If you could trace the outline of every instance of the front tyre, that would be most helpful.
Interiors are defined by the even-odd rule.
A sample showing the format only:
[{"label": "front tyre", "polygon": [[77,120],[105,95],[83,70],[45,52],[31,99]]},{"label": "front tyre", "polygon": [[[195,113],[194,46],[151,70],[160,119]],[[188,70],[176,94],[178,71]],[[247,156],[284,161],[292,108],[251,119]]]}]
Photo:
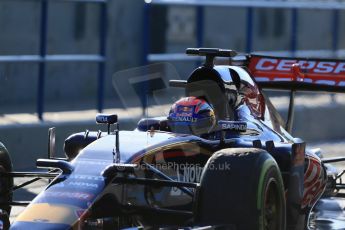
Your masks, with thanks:
[{"label": "front tyre", "polygon": [[[0,203],[7,203],[12,201],[12,197],[13,191],[12,192],[13,184],[13,178],[11,177],[0,176]],[[0,142],[0,172],[11,172],[12,170],[12,165],[10,157],[8,152],[4,145]],[[8,215],[10,215],[11,207],[10,205],[0,205],[0,209],[6,211]]]},{"label": "front tyre", "polygon": [[196,209],[197,215],[196,220],[198,224],[207,225],[233,225],[238,229],[244,229],[277,230],[286,228],[286,218],[284,188],[282,178],[277,164],[273,157],[265,151],[260,149],[246,148],[235,148],[231,149],[224,149],[217,152],[208,160],[201,177],[200,187]]}]

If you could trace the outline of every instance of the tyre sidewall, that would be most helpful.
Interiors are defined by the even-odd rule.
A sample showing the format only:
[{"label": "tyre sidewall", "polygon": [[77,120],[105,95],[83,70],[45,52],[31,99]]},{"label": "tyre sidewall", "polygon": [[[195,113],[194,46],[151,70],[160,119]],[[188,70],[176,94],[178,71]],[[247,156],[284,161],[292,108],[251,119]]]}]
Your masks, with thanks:
[{"label": "tyre sidewall", "polygon": [[257,221],[259,229],[265,229],[264,222],[265,197],[270,181],[276,184],[277,188],[277,193],[276,193],[279,203],[278,205],[282,205],[281,210],[282,212],[279,218],[280,220],[277,222],[281,224],[277,229],[286,229],[286,203],[284,193],[284,186],[283,186],[281,174],[279,173],[279,169],[274,159],[266,158],[263,163],[259,172],[258,182],[256,188],[256,194],[257,200],[256,198],[257,209],[259,213]]},{"label": "tyre sidewall", "polygon": [[[282,229],[285,229],[285,201],[283,184],[279,169],[273,157],[264,150],[248,148],[246,149],[238,148],[240,149],[227,149],[218,151],[210,158],[205,167],[201,177],[199,197],[197,207],[197,221],[203,224],[235,224],[238,229],[263,229],[263,205],[266,187],[264,186],[272,177],[277,182],[278,196],[283,206],[282,223]],[[230,164],[230,169],[228,172],[207,170],[210,164],[223,164],[226,162]]]}]

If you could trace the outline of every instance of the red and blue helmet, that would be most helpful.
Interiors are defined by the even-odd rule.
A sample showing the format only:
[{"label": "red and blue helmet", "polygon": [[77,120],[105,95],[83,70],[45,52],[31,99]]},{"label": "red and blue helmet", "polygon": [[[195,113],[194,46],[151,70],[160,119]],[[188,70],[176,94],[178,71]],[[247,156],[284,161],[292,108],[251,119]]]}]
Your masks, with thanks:
[{"label": "red and blue helmet", "polygon": [[199,135],[206,134],[212,131],[216,124],[216,120],[213,107],[204,99],[191,96],[192,97],[186,97],[179,100],[173,104],[170,110],[168,118],[168,125],[172,132],[188,134]]}]

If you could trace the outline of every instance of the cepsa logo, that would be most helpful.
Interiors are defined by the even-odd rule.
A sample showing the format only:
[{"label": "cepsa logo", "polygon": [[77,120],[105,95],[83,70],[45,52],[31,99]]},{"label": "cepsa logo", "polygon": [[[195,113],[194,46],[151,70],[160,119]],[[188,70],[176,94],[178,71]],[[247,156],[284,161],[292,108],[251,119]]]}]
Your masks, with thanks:
[{"label": "cepsa logo", "polygon": [[292,64],[299,63],[301,70],[305,70],[309,73],[324,74],[338,74],[345,73],[345,62],[332,61],[324,60],[302,60],[286,59],[266,58],[262,58],[253,56],[251,62],[250,69],[254,71],[277,71],[290,72]]}]

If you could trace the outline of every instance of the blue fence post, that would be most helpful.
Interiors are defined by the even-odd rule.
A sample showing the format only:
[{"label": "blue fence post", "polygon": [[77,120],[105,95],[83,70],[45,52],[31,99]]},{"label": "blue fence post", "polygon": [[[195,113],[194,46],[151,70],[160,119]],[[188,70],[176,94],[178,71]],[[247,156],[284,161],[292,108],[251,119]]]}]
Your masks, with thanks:
[{"label": "blue fence post", "polygon": [[41,0],[41,5],[40,36],[40,41],[39,52],[41,59],[39,63],[38,83],[37,104],[37,112],[39,120],[43,121],[44,103],[45,73],[46,65],[45,61],[47,41],[47,34],[48,12],[48,1],[46,0]]},{"label": "blue fence post", "polygon": [[295,53],[297,49],[297,32],[298,16],[298,12],[296,8],[292,8],[294,9],[291,9],[291,29],[290,46],[290,50],[293,56]]},{"label": "blue fence post", "polygon": [[[201,48],[199,47],[203,47],[204,43],[204,7],[202,6],[197,6],[196,9],[196,47]],[[201,63],[202,62],[198,61],[195,63],[196,67],[197,67],[201,65]]]},{"label": "blue fence post", "polygon": [[103,56],[103,60],[99,62],[98,71],[98,95],[97,102],[98,100],[97,106],[98,112],[102,112],[102,111],[104,107],[104,87],[105,75],[106,57],[107,27],[107,2],[105,1],[105,2],[100,4],[100,13],[99,28],[100,32],[99,43],[99,53],[102,58]]},{"label": "blue fence post", "polygon": [[204,43],[204,7],[202,6],[197,6],[196,10],[197,16],[196,21],[197,19],[196,26],[196,36],[197,34],[196,43],[197,47],[202,47]]},{"label": "blue fence post", "polygon": [[338,49],[338,47],[339,31],[338,33],[339,27],[339,10],[333,10],[332,31],[332,49],[335,53]]},{"label": "blue fence post", "polygon": [[148,55],[150,51],[150,43],[149,45],[150,39],[150,12],[151,4],[146,2],[144,3],[143,12],[143,27],[142,34],[143,38],[142,49],[142,65],[147,65],[148,63]]},{"label": "blue fence post", "polygon": [[253,37],[253,8],[248,6],[246,14],[247,18],[246,27],[246,48],[245,48],[247,53],[250,53],[252,51]]},{"label": "blue fence post", "polygon": [[[150,22],[151,24],[150,18],[151,6],[150,2],[145,2],[143,8],[143,20],[142,29],[143,27],[142,34],[143,38],[142,49],[142,56],[141,61],[143,66],[145,66],[149,64],[148,56],[150,52],[150,43],[151,27]],[[142,104],[142,114],[145,115],[146,113],[146,109],[148,105],[148,97],[147,99],[148,93],[148,88],[149,90],[148,82],[145,81],[140,91],[141,100]]]}]

